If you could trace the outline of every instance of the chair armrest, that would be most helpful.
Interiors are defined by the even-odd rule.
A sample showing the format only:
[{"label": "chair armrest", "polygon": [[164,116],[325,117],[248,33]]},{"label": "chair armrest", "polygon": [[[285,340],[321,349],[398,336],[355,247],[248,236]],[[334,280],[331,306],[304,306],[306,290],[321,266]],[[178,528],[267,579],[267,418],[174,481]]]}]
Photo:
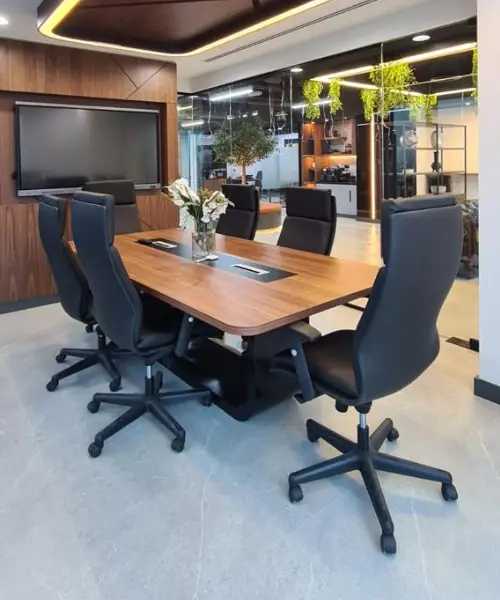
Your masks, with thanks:
[{"label": "chair armrest", "polygon": [[321,337],[321,333],[317,329],[313,327],[308,323],[303,321],[300,321],[289,326],[290,333],[297,335],[299,339],[302,343],[311,342]]}]

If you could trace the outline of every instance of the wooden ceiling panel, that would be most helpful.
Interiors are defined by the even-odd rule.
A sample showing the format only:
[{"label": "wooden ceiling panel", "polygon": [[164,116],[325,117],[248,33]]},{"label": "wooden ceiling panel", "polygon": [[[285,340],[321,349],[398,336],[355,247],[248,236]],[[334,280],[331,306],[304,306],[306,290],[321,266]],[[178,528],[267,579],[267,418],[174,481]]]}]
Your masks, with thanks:
[{"label": "wooden ceiling panel", "polygon": [[[238,35],[244,30],[280,16],[287,11],[315,6],[333,0],[138,0],[44,0],[39,8],[39,21],[42,33],[44,21],[58,10],[63,17],[55,22],[52,31],[53,35],[96,43],[112,44],[136,49],[173,54],[184,54],[194,52],[229,36]],[[72,6],[69,12],[63,8]]]}]

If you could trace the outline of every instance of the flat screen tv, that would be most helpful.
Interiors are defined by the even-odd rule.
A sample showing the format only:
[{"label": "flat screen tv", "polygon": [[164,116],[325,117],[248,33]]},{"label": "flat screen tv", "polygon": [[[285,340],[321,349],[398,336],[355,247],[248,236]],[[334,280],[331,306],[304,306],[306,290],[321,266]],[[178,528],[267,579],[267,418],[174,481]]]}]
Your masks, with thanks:
[{"label": "flat screen tv", "polygon": [[160,146],[159,142],[160,116],[158,111],[81,106],[20,103],[16,103],[17,150],[16,177],[18,196],[33,196],[42,193],[71,193],[82,187],[87,181],[124,179],[133,180],[137,189],[149,189],[160,187]]}]

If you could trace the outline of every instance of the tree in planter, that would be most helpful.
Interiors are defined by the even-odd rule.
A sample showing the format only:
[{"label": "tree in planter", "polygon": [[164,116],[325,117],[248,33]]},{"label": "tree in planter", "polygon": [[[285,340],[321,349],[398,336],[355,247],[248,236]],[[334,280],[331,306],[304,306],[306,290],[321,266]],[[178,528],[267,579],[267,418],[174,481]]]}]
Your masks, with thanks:
[{"label": "tree in planter", "polygon": [[238,117],[230,120],[230,126],[226,126],[215,136],[213,147],[216,161],[236,165],[241,168],[242,178],[242,183],[246,185],[246,171],[247,167],[270,156],[276,148],[276,139],[264,131],[262,120],[255,117]]}]

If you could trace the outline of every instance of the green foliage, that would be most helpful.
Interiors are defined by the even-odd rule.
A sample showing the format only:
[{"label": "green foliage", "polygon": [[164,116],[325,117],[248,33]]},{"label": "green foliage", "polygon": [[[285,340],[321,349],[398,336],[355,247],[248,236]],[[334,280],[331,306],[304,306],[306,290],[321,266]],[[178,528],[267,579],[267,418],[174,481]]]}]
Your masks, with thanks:
[{"label": "green foliage", "polygon": [[230,121],[230,126],[226,125],[214,138],[213,148],[217,162],[228,163],[242,167],[246,167],[260,160],[263,160],[272,154],[276,146],[276,139],[264,132],[263,123],[258,117],[238,117]]},{"label": "green foliage", "polygon": [[371,121],[372,118],[376,111],[378,111],[379,95],[379,90],[371,89],[362,89],[360,94],[364,109],[364,117],[367,122]]},{"label": "green foliage", "polygon": [[307,119],[313,121],[320,117],[320,107],[314,104],[319,101],[321,93],[323,89],[323,85],[321,82],[312,80],[307,80],[302,83],[302,93],[303,99],[306,104],[305,115]]},{"label": "green foliage", "polygon": [[332,79],[329,84],[328,93],[328,99],[330,100],[330,104],[329,104],[332,117],[335,114],[344,107],[340,98],[341,90],[341,80],[337,79]]},{"label": "green foliage", "polygon": [[472,96],[476,99],[478,98],[478,47],[476,46],[473,51],[472,56],[472,76],[473,84],[476,88],[474,92],[472,92]]},{"label": "green foliage", "polygon": [[409,111],[409,117],[411,121],[423,121],[430,122],[432,116],[431,112],[437,103],[437,96],[433,94],[430,95],[424,94],[417,96],[407,96],[407,104]]},{"label": "green foliage", "polygon": [[365,118],[368,122],[374,114],[382,118],[386,118],[391,110],[408,105],[408,93],[410,85],[415,82],[415,78],[413,70],[411,66],[405,63],[390,63],[386,65],[380,65],[371,71],[369,75],[370,82],[378,89],[361,90],[361,98],[363,102]]}]

